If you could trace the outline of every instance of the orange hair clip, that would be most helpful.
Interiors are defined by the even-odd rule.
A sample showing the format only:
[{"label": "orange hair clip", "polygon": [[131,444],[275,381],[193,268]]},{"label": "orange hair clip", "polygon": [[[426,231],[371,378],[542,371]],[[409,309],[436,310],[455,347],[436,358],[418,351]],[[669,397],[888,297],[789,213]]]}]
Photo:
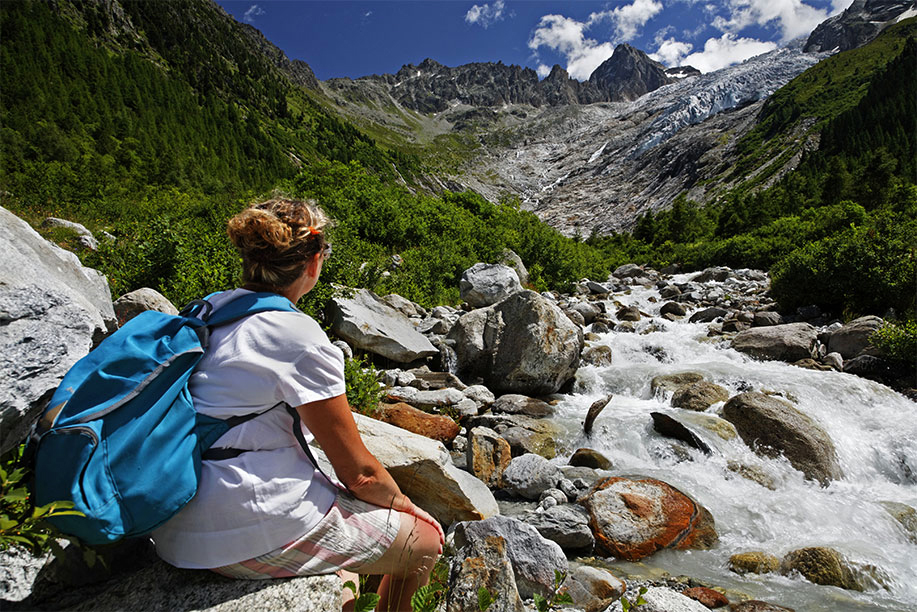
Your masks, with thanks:
[{"label": "orange hair clip", "polygon": [[321,231],[317,229],[312,226],[307,226],[308,231],[309,229],[310,235],[321,235],[322,233]]}]

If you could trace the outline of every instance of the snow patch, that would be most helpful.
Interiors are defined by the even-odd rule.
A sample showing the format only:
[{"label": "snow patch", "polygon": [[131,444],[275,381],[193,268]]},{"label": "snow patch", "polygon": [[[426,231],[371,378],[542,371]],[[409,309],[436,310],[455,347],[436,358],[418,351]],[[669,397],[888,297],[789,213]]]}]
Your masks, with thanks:
[{"label": "snow patch", "polygon": [[543,192],[551,191],[569,177],[569,173],[562,176],[549,185],[542,187],[541,190]]},{"label": "snow patch", "polygon": [[902,20],[907,19],[911,17],[917,16],[917,8],[910,8],[901,14],[896,18],[895,23],[901,22]]},{"label": "snow patch", "polygon": [[799,45],[793,45],[751,58],[740,64],[698,76],[692,80],[662,87],[633,102],[629,112],[640,110],[659,114],[643,133],[640,143],[631,154],[635,156],[667,140],[684,127],[700,123],[721,112],[749,104],[765,98],[784,85],[794,77],[830,54],[803,54]]},{"label": "snow patch", "polygon": [[608,144],[607,140],[599,149],[592,154],[587,163],[591,164],[592,163],[601,156],[605,149]]}]

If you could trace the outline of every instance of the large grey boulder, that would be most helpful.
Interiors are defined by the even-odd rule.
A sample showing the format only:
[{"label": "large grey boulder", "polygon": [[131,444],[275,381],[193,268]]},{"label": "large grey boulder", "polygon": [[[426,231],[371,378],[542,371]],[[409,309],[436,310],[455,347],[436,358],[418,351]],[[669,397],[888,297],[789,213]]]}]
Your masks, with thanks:
[{"label": "large grey boulder", "polygon": [[500,514],[495,498],[485,484],[470,474],[458,468],[452,463],[451,456],[442,443],[371,418],[355,414],[355,419],[363,440],[369,450],[391,474],[403,492],[416,504],[426,510],[445,526],[464,520],[477,520]]},{"label": "large grey boulder", "polygon": [[766,456],[784,455],[793,467],[801,471],[809,479],[816,480],[825,485],[831,480],[842,478],[842,472],[838,462],[834,445],[827,433],[809,417],[798,410],[787,401],[756,392],[746,392],[731,398],[723,407],[723,417],[734,425],[741,439],[759,454]]},{"label": "large grey boulder", "polygon": [[490,306],[523,289],[518,274],[509,265],[478,263],[463,272],[459,285],[461,299],[467,302],[475,308]]},{"label": "large grey boulder", "polygon": [[525,523],[532,526],[544,537],[555,542],[565,551],[590,552],[595,543],[595,539],[589,526],[589,516],[583,507],[576,504],[562,504],[547,508],[541,512],[529,512],[520,517]]},{"label": "large grey boulder", "polygon": [[293,612],[338,612],[341,608],[341,580],[336,574],[278,580],[232,580],[205,570],[182,570],[174,568],[161,561],[128,577],[114,580],[100,595],[88,598],[71,609],[89,612],[100,610],[196,610],[210,612],[232,612],[242,610],[281,610]]},{"label": "large grey boulder", "polygon": [[533,454],[526,454],[521,456],[513,458],[503,473],[503,480],[504,488],[516,495],[532,500],[537,500],[544,490],[555,487],[557,483],[563,476],[558,467],[539,455]]},{"label": "large grey boulder", "polygon": [[479,609],[479,592],[482,587],[496,598],[488,608],[488,612],[525,612],[526,608],[521,599],[517,588],[514,570],[508,556],[506,540],[500,536],[492,536],[482,539],[474,539],[458,550],[453,558],[450,569],[449,586],[446,595],[445,612],[466,612]]},{"label": "large grey boulder", "polygon": [[417,331],[409,319],[400,311],[395,309],[372,292],[366,289],[353,290],[352,297],[346,297],[340,289],[336,296],[329,301],[327,311],[333,333],[353,346],[379,355],[399,363],[409,363],[419,359],[439,355],[439,351],[425,336]]},{"label": "large grey boulder", "polygon": [[460,378],[466,379],[480,379],[488,388],[498,393],[517,393],[534,396],[555,393],[575,374],[584,343],[582,329],[572,323],[558,306],[533,291],[523,291],[513,295],[493,306],[472,311],[462,316],[449,333],[449,338],[454,340]]},{"label": "large grey boulder", "polygon": [[0,452],[5,452],[20,442],[69,368],[89,351],[93,344],[117,327],[107,280],[96,270],[84,267],[75,255],[45,240],[26,223],[5,209],[0,208],[0,312],[0,444]]},{"label": "large grey boulder", "polygon": [[813,357],[818,338],[816,329],[807,323],[791,323],[764,327],[756,327],[741,332],[734,337],[731,344],[732,348],[759,359],[776,360],[791,362]]},{"label": "large grey boulder", "polygon": [[883,319],[877,316],[866,316],[854,320],[830,334],[827,344],[828,353],[838,353],[845,359],[851,359],[858,356],[862,351],[871,345],[870,336],[884,323]]},{"label": "large grey boulder", "polygon": [[566,557],[558,544],[541,536],[535,528],[517,519],[501,516],[496,516],[482,521],[463,522],[456,525],[454,536],[455,546],[460,549],[475,541],[485,541],[490,538],[499,537],[505,539],[507,555],[512,565],[519,594],[523,598],[530,598],[536,593],[546,597],[552,593],[555,579],[555,570],[565,574],[569,566]]}]

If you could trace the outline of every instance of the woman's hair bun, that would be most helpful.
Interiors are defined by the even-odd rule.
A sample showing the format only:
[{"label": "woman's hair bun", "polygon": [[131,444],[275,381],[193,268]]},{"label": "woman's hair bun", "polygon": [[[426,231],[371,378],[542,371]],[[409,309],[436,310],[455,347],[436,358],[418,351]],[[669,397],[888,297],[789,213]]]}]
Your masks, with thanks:
[{"label": "woman's hair bun", "polygon": [[227,233],[243,259],[243,279],[248,283],[281,288],[295,280],[301,273],[307,261],[321,251],[326,241],[322,229],[328,222],[328,218],[313,201],[295,200],[283,197],[275,198],[252,205],[230,219],[227,228]]},{"label": "woman's hair bun", "polygon": [[290,245],[293,235],[292,229],[272,212],[255,208],[249,208],[230,219],[228,226],[228,233],[231,240],[241,252],[280,249],[285,249]]}]

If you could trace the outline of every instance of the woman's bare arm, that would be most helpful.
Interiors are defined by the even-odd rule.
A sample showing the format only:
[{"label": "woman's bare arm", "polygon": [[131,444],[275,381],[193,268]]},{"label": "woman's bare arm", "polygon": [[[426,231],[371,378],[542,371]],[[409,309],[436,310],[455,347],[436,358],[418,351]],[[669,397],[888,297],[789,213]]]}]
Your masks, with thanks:
[{"label": "woman's bare arm", "polygon": [[394,480],[388,472],[366,447],[361,438],[345,395],[341,395],[332,398],[304,404],[296,408],[303,422],[312,433],[333,466],[338,477],[354,496],[369,503],[407,513],[434,526],[439,533],[441,546],[444,541],[443,530],[439,523],[424,510],[414,505],[408,497],[402,493]]},{"label": "woman's bare arm", "polygon": [[373,504],[407,512],[413,508],[413,504],[400,490],[392,477],[365,446],[357,428],[345,395],[341,395],[329,399],[316,401],[299,406],[297,410],[303,422],[312,433],[333,466],[339,479],[356,497]]}]

